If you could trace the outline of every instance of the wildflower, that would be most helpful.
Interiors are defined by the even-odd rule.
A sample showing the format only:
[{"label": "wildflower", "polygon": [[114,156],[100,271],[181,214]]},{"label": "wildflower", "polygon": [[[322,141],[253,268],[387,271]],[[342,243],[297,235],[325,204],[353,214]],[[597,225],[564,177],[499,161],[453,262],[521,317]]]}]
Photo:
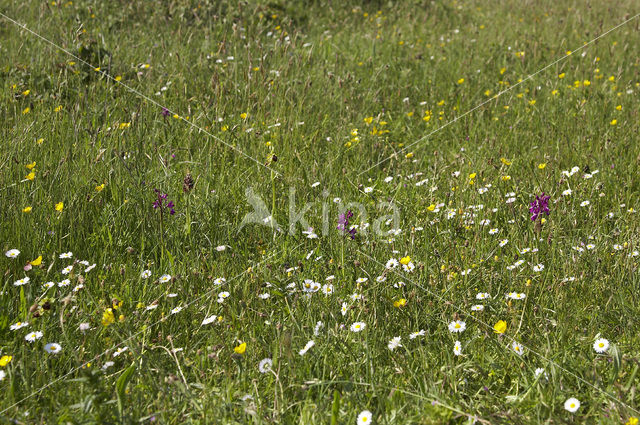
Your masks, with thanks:
[{"label": "wildflower", "polygon": [[103,314],[101,322],[103,326],[107,327],[115,322],[115,317],[112,308],[107,308]]},{"label": "wildflower", "polygon": [[459,356],[462,354],[462,349],[461,342],[459,341],[455,341],[454,346],[454,355]]},{"label": "wildflower", "polygon": [[418,337],[419,336],[424,336],[425,334],[425,332],[422,328],[421,330],[411,333],[409,336],[410,339],[414,339]]},{"label": "wildflower", "polygon": [[90,324],[85,322],[86,323],[80,323],[79,327],[77,328],[82,332],[84,332],[90,329]]},{"label": "wildflower", "polygon": [[141,274],[141,278],[146,279],[150,277],[151,275],[151,271],[149,270],[144,270]]},{"label": "wildflower", "polygon": [[20,251],[16,249],[10,249],[12,250],[8,250],[5,254],[6,257],[13,259],[17,257],[20,253]]},{"label": "wildflower", "polygon": [[42,338],[43,334],[41,331],[36,331],[30,333],[25,336],[25,340],[28,342],[33,342],[41,338]]},{"label": "wildflower", "polygon": [[399,263],[397,262],[399,261],[394,258],[388,260],[385,266],[388,269],[395,269],[398,265]]},{"label": "wildflower", "polygon": [[357,420],[357,424],[360,425],[364,425],[372,423],[372,414],[369,410],[364,410],[358,415]]},{"label": "wildflower", "polygon": [[49,353],[52,354],[56,354],[61,351],[61,347],[60,344],[56,343],[49,343],[44,346],[44,350]]},{"label": "wildflower", "polygon": [[73,253],[71,252],[67,252],[59,255],[59,258],[62,259],[69,259],[73,257]]},{"label": "wildflower", "polygon": [[536,196],[536,199],[530,203],[529,211],[532,215],[530,220],[535,221],[540,214],[544,213],[548,216],[550,212],[548,205],[549,200],[551,196],[544,196],[544,191],[541,196]]},{"label": "wildflower", "polygon": [[571,397],[565,401],[564,406],[565,410],[566,410],[572,413],[576,412],[579,408],[581,404],[579,400],[575,398]]},{"label": "wildflower", "polygon": [[170,281],[171,279],[171,275],[167,274],[163,274],[159,279],[160,284],[161,283],[165,283]]},{"label": "wildflower", "polygon": [[266,373],[272,370],[272,368],[273,362],[271,358],[264,358],[259,362],[258,369],[260,373]]},{"label": "wildflower", "polygon": [[356,333],[361,331],[365,329],[366,325],[364,322],[355,322],[351,325],[350,330],[355,333]]},{"label": "wildflower", "polygon": [[501,334],[505,333],[507,328],[507,324],[505,321],[501,320],[499,320],[494,326],[493,328],[495,333]]},{"label": "wildflower", "polygon": [[9,355],[5,355],[0,358],[0,367],[4,367],[9,363],[11,362],[12,358],[13,357]]},{"label": "wildflower", "polygon": [[448,326],[449,331],[453,333],[462,333],[466,328],[466,324],[464,321],[456,320],[451,322]]},{"label": "wildflower", "polygon": [[41,265],[42,261],[42,256],[38,256],[38,257],[30,262],[31,265],[33,266],[37,266]]},{"label": "wildflower", "polygon": [[402,264],[404,266],[408,265],[411,261],[411,257],[409,256],[407,256],[400,259],[400,264]]},{"label": "wildflower", "polygon": [[522,345],[515,341],[513,341],[511,348],[517,354],[521,356],[524,354],[524,349],[522,346]]},{"label": "wildflower", "polygon": [[25,277],[23,278],[18,280],[13,283],[14,286],[22,286],[26,284],[30,281],[30,279],[29,277]]},{"label": "wildflower", "polygon": [[234,352],[238,354],[242,355],[245,353],[247,345],[246,342],[244,342],[234,348]]},{"label": "wildflower", "polygon": [[490,298],[490,294],[486,293],[479,293],[476,295],[476,299],[481,300],[485,299]]},{"label": "wildflower", "polygon": [[348,310],[348,306],[346,302],[343,302],[341,306],[341,312],[344,317],[347,314]]},{"label": "wildflower", "polygon": [[472,311],[483,311],[484,309],[484,305],[473,305],[471,308]]},{"label": "wildflower", "polygon": [[594,342],[593,347],[596,352],[600,354],[604,353],[608,350],[609,346],[609,342],[608,340],[603,338],[599,338]]},{"label": "wildflower", "polygon": [[388,342],[388,346],[389,350],[394,351],[395,348],[402,346],[400,342],[401,341],[401,337],[398,336],[393,338]]},{"label": "wildflower", "polygon": [[55,210],[59,212],[63,212],[62,211],[64,207],[64,203],[62,201],[55,204]]},{"label": "wildflower", "polygon": [[352,227],[349,230],[349,219],[353,217],[353,212],[349,210],[345,213],[339,215],[337,229],[341,231],[350,235],[351,239],[355,239],[356,229]]},{"label": "wildflower", "polygon": [[308,351],[310,349],[315,345],[315,341],[311,340],[307,342],[307,344],[299,351],[299,355],[302,356],[304,356]]},{"label": "wildflower", "polygon": [[394,302],[394,307],[398,308],[403,307],[406,305],[406,299],[402,298]]},{"label": "wildflower", "polygon": [[627,425],[638,425],[639,423],[639,419],[636,417],[630,417],[628,421],[624,424]]},{"label": "wildflower", "polygon": [[14,324],[13,324],[10,326],[10,330],[14,331],[25,327],[29,325],[29,323],[27,322],[18,322]]}]

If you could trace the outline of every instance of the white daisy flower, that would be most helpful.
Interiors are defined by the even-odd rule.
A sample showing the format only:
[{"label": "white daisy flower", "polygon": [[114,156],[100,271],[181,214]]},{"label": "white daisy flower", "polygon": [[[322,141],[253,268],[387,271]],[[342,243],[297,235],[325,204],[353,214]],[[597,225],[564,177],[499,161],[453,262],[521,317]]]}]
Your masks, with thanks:
[{"label": "white daisy flower", "polygon": [[414,339],[418,337],[419,336],[424,336],[425,334],[425,330],[421,329],[421,330],[411,333],[409,336],[410,339]]},{"label": "white daisy flower", "polygon": [[355,322],[350,326],[350,330],[355,333],[359,332],[365,329],[366,327],[366,323],[362,322]]},{"label": "white daisy flower", "polygon": [[9,258],[14,259],[18,257],[20,253],[20,251],[16,249],[9,249],[5,254],[5,256]]},{"label": "white daisy flower", "polygon": [[519,343],[515,341],[513,341],[511,348],[517,354],[521,356],[524,354],[524,347]]},{"label": "white daisy flower", "polygon": [[29,277],[25,277],[23,278],[18,280],[13,283],[14,286],[22,286],[26,284],[30,281],[30,279]]},{"label": "white daisy flower", "polygon": [[310,349],[315,345],[315,342],[313,340],[309,340],[306,345],[299,351],[299,355],[304,356],[308,351]]},{"label": "white daisy flower", "polygon": [[572,413],[576,412],[579,408],[581,404],[579,400],[575,398],[571,397],[565,401],[564,406],[565,410],[566,410]]},{"label": "white daisy flower", "polygon": [[608,340],[603,338],[599,338],[594,342],[593,347],[596,352],[600,354],[604,353],[608,350],[609,346],[610,345]]},{"label": "white daisy flower", "polygon": [[164,274],[159,278],[159,282],[161,283],[165,283],[170,281],[172,277],[168,274]]},{"label": "white daisy flower", "polygon": [[455,333],[462,333],[466,328],[466,323],[460,320],[456,320],[449,323],[448,328],[450,332]]},{"label": "white daisy flower", "polygon": [[393,338],[388,342],[388,346],[389,350],[393,351],[397,348],[401,346],[402,346],[400,342],[402,337],[398,336]]},{"label": "white daisy flower", "polygon": [[67,252],[59,255],[59,258],[62,259],[68,259],[73,257],[73,253],[71,252]]},{"label": "white daisy flower", "polygon": [[141,272],[141,278],[146,279],[150,277],[152,273],[151,272],[150,270],[145,270]]},{"label": "white daisy flower", "polygon": [[372,414],[369,410],[364,410],[358,415],[357,420],[357,424],[360,425],[367,425],[372,423]]},{"label": "white daisy flower", "polygon": [[459,356],[462,354],[462,349],[461,342],[459,341],[455,341],[454,346],[454,355]]},{"label": "white daisy flower", "polygon": [[49,343],[44,346],[44,350],[49,353],[52,354],[56,354],[60,352],[62,347],[57,343]]},{"label": "white daisy flower", "polygon": [[25,336],[25,340],[28,342],[33,342],[37,340],[42,338],[43,334],[41,331],[35,331],[30,333]]}]

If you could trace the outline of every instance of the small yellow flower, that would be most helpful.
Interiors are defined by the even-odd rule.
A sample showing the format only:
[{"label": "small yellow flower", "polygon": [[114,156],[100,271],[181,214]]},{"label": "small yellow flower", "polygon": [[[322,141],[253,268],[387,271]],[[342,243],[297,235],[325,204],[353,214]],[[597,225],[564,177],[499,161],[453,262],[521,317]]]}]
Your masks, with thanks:
[{"label": "small yellow flower", "polygon": [[541,170],[545,168],[547,164],[545,163],[541,163],[538,165],[538,169],[542,169]]},{"label": "small yellow flower", "polygon": [[569,50],[565,53],[568,55],[571,55],[572,53],[573,52]]},{"label": "small yellow flower", "polygon": [[30,91],[28,88],[27,90],[23,91],[22,94],[24,96],[25,96],[29,95]]},{"label": "small yellow flower", "polygon": [[617,124],[617,120],[615,119],[613,119],[610,123],[610,125],[615,126]]},{"label": "small yellow flower", "polygon": [[463,84],[465,80],[463,79],[465,78],[462,78],[458,80],[457,83],[458,84]]},{"label": "small yellow flower", "polygon": [[622,110],[622,105],[617,105],[615,109],[618,111]]},{"label": "small yellow flower", "polygon": [[627,421],[625,425],[638,425],[639,423],[639,419],[636,417],[630,417],[628,421]]},{"label": "small yellow flower", "polygon": [[397,301],[394,301],[394,307],[398,308],[400,307],[404,307],[406,304],[406,299],[402,298]]},{"label": "small yellow flower", "polygon": [[31,172],[24,178],[31,181],[35,179],[35,172],[31,171],[33,172]]},{"label": "small yellow flower", "polygon": [[61,111],[62,109],[62,105],[60,105],[54,108],[54,112],[56,112],[56,113]]},{"label": "small yellow flower", "polygon": [[411,259],[411,257],[409,256],[407,256],[400,259],[400,263],[403,265],[408,265],[410,263]]},{"label": "small yellow flower", "polygon": [[565,78],[565,73],[562,73],[558,75],[558,78],[561,79]]},{"label": "small yellow flower", "polygon": [[28,114],[30,111],[31,110],[30,107],[26,107],[22,112],[23,115]]},{"label": "small yellow flower", "polygon": [[501,320],[499,320],[494,326],[493,328],[495,333],[500,334],[501,334],[505,333],[507,328],[507,324],[505,321]]},{"label": "small yellow flower", "polygon": [[12,356],[8,355],[5,355],[0,358],[0,367],[4,367],[12,360]]},{"label": "small yellow flower", "polygon": [[132,125],[131,124],[130,122],[123,122],[125,123],[120,123],[119,128],[119,129],[123,130],[122,129],[128,128]]},{"label": "small yellow flower", "polygon": [[412,158],[414,155],[413,151],[408,153],[404,156],[408,159]]},{"label": "small yellow flower", "polygon": [[59,212],[61,212],[62,211],[64,207],[64,203],[61,201],[62,202],[58,202],[55,206],[55,210]]},{"label": "small yellow flower", "polygon": [[545,220],[547,219],[543,217],[542,219],[541,217],[541,224],[545,224],[547,220]]},{"label": "small yellow flower", "polygon": [[22,211],[24,213],[30,213],[32,211],[32,207],[30,206],[23,208]]},{"label": "small yellow flower", "polygon": [[120,317],[118,318],[120,322],[124,322],[125,320],[125,316],[122,314],[118,316]]},{"label": "small yellow flower", "polygon": [[503,164],[508,166],[512,164],[512,162],[503,157],[502,159],[501,157],[501,161]]},{"label": "small yellow flower", "polygon": [[234,352],[241,355],[245,353],[247,345],[246,342],[243,342],[243,343],[239,345],[234,348]]},{"label": "small yellow flower", "polygon": [[40,145],[44,142],[44,139],[42,138],[40,138],[36,140],[36,143]]},{"label": "small yellow flower", "polygon": [[97,192],[101,192],[104,188],[105,186],[104,182],[103,184],[99,185],[96,186],[95,189]]},{"label": "small yellow flower", "polygon": [[114,78],[116,82],[120,82],[122,80],[122,76],[119,75]]},{"label": "small yellow flower", "polygon": [[371,116],[369,117],[364,118],[364,122],[367,124],[371,124],[373,120],[373,117]]},{"label": "small yellow flower", "polygon": [[36,166],[36,162],[35,161],[31,163],[26,165],[26,168],[30,170],[31,170]]},{"label": "small yellow flower", "polygon": [[509,181],[511,178],[511,176],[509,175],[505,175],[501,177],[502,181]]},{"label": "small yellow flower", "polygon": [[42,261],[42,256],[37,256],[39,257],[29,263],[33,266],[37,266],[41,265]]},{"label": "small yellow flower", "polygon": [[115,317],[112,309],[111,308],[107,308],[103,314],[102,319],[101,321],[103,326],[107,327],[115,322]]},{"label": "small yellow flower", "polygon": [[247,113],[241,113],[240,116],[242,120],[243,118],[243,120],[247,118]]},{"label": "small yellow flower", "polygon": [[433,212],[435,210],[436,206],[435,204],[430,204],[427,208],[427,210]]}]

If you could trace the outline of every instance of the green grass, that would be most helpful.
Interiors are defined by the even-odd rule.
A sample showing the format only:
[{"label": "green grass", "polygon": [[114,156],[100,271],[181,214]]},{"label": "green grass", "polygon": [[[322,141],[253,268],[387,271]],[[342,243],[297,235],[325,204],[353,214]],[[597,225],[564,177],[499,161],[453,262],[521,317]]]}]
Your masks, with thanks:
[{"label": "green grass", "polygon": [[[374,423],[573,423],[623,424],[638,414],[639,316],[638,241],[640,44],[639,17],[584,47],[581,46],[640,12],[637,2],[515,1],[435,1],[318,3],[293,1],[74,2],[4,2],[0,12],[54,43],[47,42],[0,16],[0,250],[20,249],[17,259],[1,258],[0,354],[13,357],[3,367],[1,420],[17,423],[354,423],[362,410],[372,411]],[[246,198],[250,187],[280,227],[240,223],[254,208]],[[353,223],[372,225],[353,240],[337,231],[338,215],[352,201]],[[551,213],[542,225],[531,222],[527,204],[543,191],[551,196]],[[302,294],[305,278],[323,284],[333,275],[334,294]],[[291,206],[297,214],[307,206],[304,216],[319,238],[309,239],[298,223],[290,233]],[[409,256],[416,267],[412,273],[384,269],[388,259]],[[157,188],[175,203],[175,216],[152,208]],[[393,208],[397,207],[400,233],[392,236],[385,221]],[[611,341],[607,354],[596,354],[592,345],[599,336]],[[446,326],[458,318],[467,323],[463,334],[451,334]],[[273,359],[273,371],[261,374],[257,366],[262,358]],[[575,414],[563,408],[569,396],[583,404]],[[44,290],[43,283],[67,278],[71,284]],[[115,305],[115,323],[103,325],[103,314]],[[491,330],[498,319],[508,322],[505,335]],[[522,357],[509,348],[515,339],[526,347]],[[58,342],[62,352],[49,355],[43,345]],[[24,335],[40,330],[44,337],[30,344]],[[525,300],[506,300],[506,292],[526,293]],[[390,351],[387,342],[399,335],[402,346]],[[41,255],[42,263],[25,272],[22,268]],[[358,320],[367,326],[356,334],[348,329]],[[310,339],[316,343],[303,357],[298,353]],[[462,356],[454,356],[454,341],[462,342]],[[203,319],[216,315],[222,320],[202,326]],[[78,259],[97,265],[88,273]],[[13,283],[27,275],[31,281],[22,287]],[[30,322],[26,328],[9,330],[16,322]],[[409,334],[422,328],[426,334],[410,340]],[[233,353],[242,341],[247,343],[244,354]],[[217,301],[220,291],[230,292],[223,304]],[[476,300],[478,292],[488,292],[492,299]],[[60,270],[73,263],[73,271],[64,277]],[[569,177],[562,174],[576,165],[580,170]],[[381,220],[383,236],[371,230]],[[483,312],[470,311],[474,304],[484,304]],[[189,174],[194,187],[183,190]],[[128,349],[113,358],[115,347]],[[545,367],[547,378],[533,372]],[[70,250],[74,259],[58,258]]]}]

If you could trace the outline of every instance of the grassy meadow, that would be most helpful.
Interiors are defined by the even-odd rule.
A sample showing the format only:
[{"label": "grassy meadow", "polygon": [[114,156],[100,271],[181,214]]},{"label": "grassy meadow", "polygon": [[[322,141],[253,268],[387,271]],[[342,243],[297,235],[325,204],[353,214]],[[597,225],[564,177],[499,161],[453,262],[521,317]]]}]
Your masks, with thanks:
[{"label": "grassy meadow", "polygon": [[137,1],[4,1],[0,3],[0,266],[0,423],[29,424],[270,424],[639,424],[640,294],[639,260],[640,160],[640,5],[635,1],[528,1],[432,0],[338,2],[201,0]]}]

